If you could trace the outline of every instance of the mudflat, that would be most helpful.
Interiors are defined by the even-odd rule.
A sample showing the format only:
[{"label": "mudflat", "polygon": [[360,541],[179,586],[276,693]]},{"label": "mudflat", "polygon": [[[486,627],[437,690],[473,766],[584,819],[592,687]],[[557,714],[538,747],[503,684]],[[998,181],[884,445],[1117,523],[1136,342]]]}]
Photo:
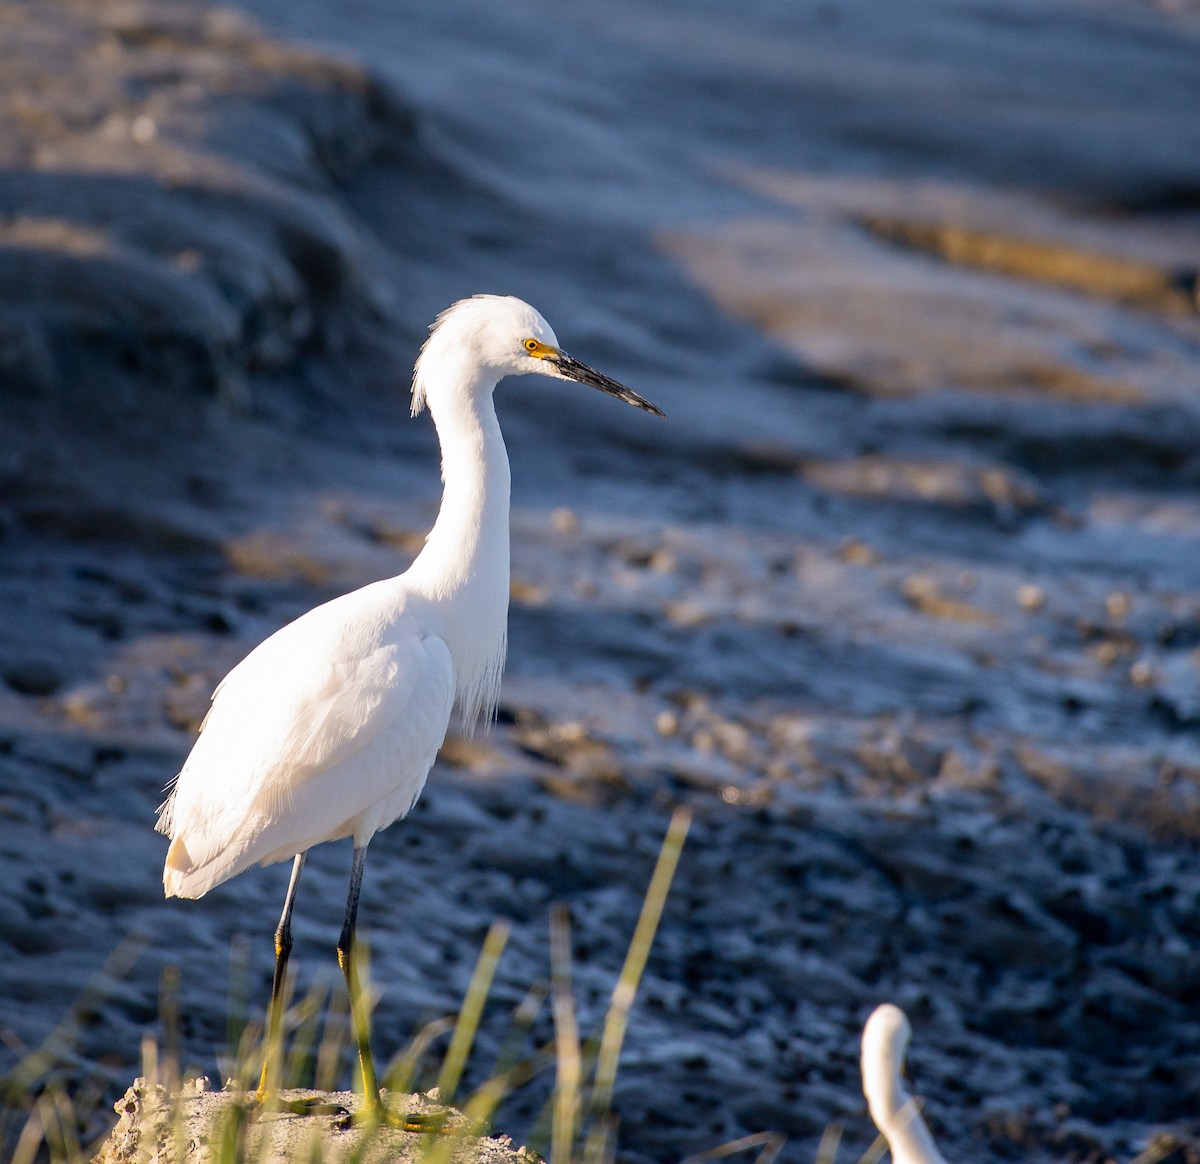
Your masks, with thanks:
[{"label": "mudflat", "polygon": [[[671,809],[687,802],[696,816],[631,1027],[616,1094],[623,1159],[671,1160],[755,1131],[787,1134],[786,1159],[808,1160],[828,1123],[842,1123],[852,1159],[872,1140],[857,1073],[858,1030],[875,1003],[896,1001],[913,1019],[912,1082],[946,1158],[1103,1159],[1199,1150],[1193,1100],[1200,1086],[1200,745],[1200,326],[1194,305],[1200,257],[1200,20],[1189,5],[1054,5],[758,6],[747,16],[640,6],[637,21],[579,8],[362,5],[351,22],[321,3],[256,4],[252,15],[195,3],[5,3],[0,8],[0,865],[0,1000],[7,1069],[50,1032],[128,934],[139,950],[84,1008],[64,1071],[95,1086],[96,1132],[137,1071],[141,1035],[158,1028],[163,970],[177,967],[182,1059],[217,1076],[234,993],[265,1002],[286,867],[248,873],[197,903],[162,900],[154,813],[223,673],[265,635],[323,598],[405,568],[437,512],[437,452],[427,420],[407,419],[408,373],[428,321],[461,294],[512,291],[540,308],[569,348],[663,405],[661,425],[571,386],[524,380],[497,389],[514,476],[511,652],[499,722],[488,736],[449,739],[417,810],[373,842],[361,915],[371,939],[378,1053],[397,1052],[422,1023],[456,1009],[489,922],[514,923],[481,1034],[476,1079],[485,1075],[531,982],[548,975],[548,906],[570,905],[581,1025],[590,1032],[604,1012]],[[330,845],[311,854],[294,919],[299,987],[330,981],[350,851]],[[525,1088],[502,1109],[498,1128],[524,1143],[549,1084]]]}]

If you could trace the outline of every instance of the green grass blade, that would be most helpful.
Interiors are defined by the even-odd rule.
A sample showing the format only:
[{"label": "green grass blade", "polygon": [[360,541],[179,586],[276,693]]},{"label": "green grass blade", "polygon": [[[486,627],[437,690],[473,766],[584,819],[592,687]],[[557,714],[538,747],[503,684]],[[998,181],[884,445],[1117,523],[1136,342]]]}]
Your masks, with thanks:
[{"label": "green grass blade", "polygon": [[691,821],[691,811],[681,806],[673,814],[651,880],[625,961],[613,993],[603,1028],[589,1110],[593,1120],[597,1120],[610,1110],[619,1056],[627,1029],[629,1016],[648,958]]},{"label": "green grass blade", "polygon": [[163,1033],[163,1054],[160,1061],[161,1081],[169,1094],[174,1095],[178,1092],[181,1084],[180,1071],[182,1056],[182,1042],[179,1007],[180,972],[178,966],[168,965],[163,968],[160,980],[159,1004],[160,1022]]},{"label": "green grass blade", "polygon": [[787,1142],[785,1137],[778,1133],[770,1133],[768,1140],[757,1158],[756,1164],[772,1164]]},{"label": "green grass blade", "polygon": [[333,1091],[338,1078],[348,1044],[349,1020],[348,1014],[349,1008],[348,996],[342,991],[330,990],[328,1006],[316,1059],[314,1086],[319,1091]]},{"label": "green grass blade", "polygon": [[434,1040],[455,1029],[455,1018],[448,1016],[432,1021],[424,1026],[411,1041],[406,1049],[389,1065],[385,1073],[384,1086],[388,1091],[410,1092],[414,1089],[421,1062]]},{"label": "green grass blade", "polygon": [[492,1074],[497,1076],[506,1074],[517,1064],[534,1023],[548,995],[548,988],[544,982],[537,982],[530,987],[521,1003],[514,1009],[509,1030],[499,1051]]},{"label": "green grass blade", "polygon": [[757,1132],[731,1140],[701,1151],[685,1158],[682,1164],[705,1164],[709,1161],[720,1159],[761,1146],[763,1150],[755,1164],[763,1164],[763,1155],[774,1148],[769,1159],[773,1159],[785,1142],[784,1138],[773,1132]]},{"label": "green grass blade", "polygon": [[489,929],[464,999],[463,1006],[437,1083],[440,1102],[452,1104],[468,1058],[499,959],[507,942],[511,929],[511,923],[504,919],[498,919]]},{"label": "green grass blade", "polygon": [[556,904],[552,909],[550,920],[550,945],[552,976],[552,1006],[554,1019],[557,1073],[552,1115],[550,1164],[570,1164],[579,1117],[582,1080],[582,1058],[571,983],[570,917],[566,905]]},{"label": "green grass blade", "polygon": [[249,1019],[250,977],[248,944],[241,936],[235,935],[231,942],[228,998],[226,1022],[226,1046],[222,1066],[227,1065],[225,1082],[241,1082],[240,1065],[242,1061],[244,1039]]},{"label": "green grass blade", "polygon": [[841,1124],[831,1123],[824,1130],[816,1155],[816,1164],[835,1164],[840,1147],[843,1131]]},{"label": "green grass blade", "polygon": [[323,982],[315,981],[305,996],[293,1009],[286,1023],[295,1030],[280,1083],[281,1087],[307,1086],[314,1074],[321,1017],[326,1007],[329,991]]},{"label": "green grass blade", "polygon": [[21,1060],[7,1076],[0,1078],[0,1101],[16,1105],[64,1058],[69,1056],[75,1035],[80,1028],[82,1015],[99,1009],[111,989],[110,984],[123,978],[136,962],[148,944],[144,935],[130,934],[121,940],[97,973],[82,990],[71,1007],[38,1048]]},{"label": "green grass blade", "polygon": [[859,1164],[878,1164],[889,1151],[889,1145],[884,1136],[880,1133],[860,1158]]},{"label": "green grass blade", "polygon": [[12,1164],[33,1164],[37,1158],[38,1150],[45,1140],[45,1130],[42,1113],[42,1106],[39,1102],[31,1111],[20,1134],[13,1155]]},{"label": "green grass blade", "polygon": [[615,1115],[609,1111],[600,1116],[590,1129],[583,1158],[584,1164],[614,1164],[618,1121]]}]

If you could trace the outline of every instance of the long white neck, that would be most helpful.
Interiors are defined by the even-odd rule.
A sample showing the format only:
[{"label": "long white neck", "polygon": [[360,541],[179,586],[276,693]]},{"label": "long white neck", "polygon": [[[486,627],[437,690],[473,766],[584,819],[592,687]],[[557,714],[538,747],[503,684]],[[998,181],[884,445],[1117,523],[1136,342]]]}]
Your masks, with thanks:
[{"label": "long white neck", "polygon": [[457,703],[466,729],[471,730],[480,718],[489,718],[495,708],[506,647],[510,563],[509,534],[510,472],[506,449],[496,416],[487,374],[461,365],[445,369],[436,384],[428,384],[427,400],[440,439],[444,490],[438,517],[422,551],[405,578],[440,609],[455,670]]},{"label": "long white neck", "polygon": [[861,1060],[862,1083],[872,1119],[889,1144],[893,1164],[946,1164],[920,1113],[918,1103],[903,1086],[901,1075],[909,1034],[908,1020],[899,1009],[885,1003],[873,1012],[864,1031]]},{"label": "long white neck", "polygon": [[893,1074],[890,1078],[878,1078],[872,1086],[865,1087],[873,1121],[889,1143],[893,1164],[945,1164],[945,1160],[938,1149],[920,1113],[918,1104]]}]

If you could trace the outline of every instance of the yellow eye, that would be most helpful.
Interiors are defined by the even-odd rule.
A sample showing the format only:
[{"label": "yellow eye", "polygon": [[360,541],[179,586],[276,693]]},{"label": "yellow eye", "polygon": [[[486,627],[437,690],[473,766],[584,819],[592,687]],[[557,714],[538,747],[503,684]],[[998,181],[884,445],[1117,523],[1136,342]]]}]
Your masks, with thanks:
[{"label": "yellow eye", "polygon": [[531,353],[536,352],[540,346],[539,342],[536,339],[530,338],[524,342],[524,347]]}]

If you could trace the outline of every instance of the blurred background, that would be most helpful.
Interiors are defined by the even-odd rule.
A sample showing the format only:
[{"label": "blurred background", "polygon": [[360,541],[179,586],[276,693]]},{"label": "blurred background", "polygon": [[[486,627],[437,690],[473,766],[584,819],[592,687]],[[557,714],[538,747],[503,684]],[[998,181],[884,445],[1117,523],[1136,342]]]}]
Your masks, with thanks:
[{"label": "blurred background", "polygon": [[[1200,317],[1200,7],[1138,0],[748,0],[744,3],[253,0],[228,8],[187,0],[0,0],[0,873],[0,1071],[40,1044],[127,934],[144,935],[139,958],[86,1004],[53,1069],[89,1097],[91,1133],[136,1072],[142,1035],[159,1030],[162,975],[177,971],[183,1059],[215,1078],[227,1046],[231,964],[245,967],[250,1009],[265,1003],[286,867],[250,872],[198,902],[162,901],[155,811],[222,674],[264,636],[316,602],[407,566],[435,515],[440,490],[432,425],[407,418],[410,368],[429,321],[459,296],[516,293],[545,313],[565,347],[663,406],[666,423],[557,382],[522,378],[496,392],[514,470],[511,650],[498,725],[488,737],[449,740],[417,811],[373,842],[362,908],[378,984],[377,1053],[394,1054],[424,1022],[455,1009],[491,919],[513,919],[474,1070],[484,1076],[530,983],[546,977],[549,904],[570,905],[583,1031],[604,1012],[672,806],[686,802],[697,815],[629,1035],[617,1092],[622,1161],[669,1161],[754,1131],[786,1134],[785,1161],[811,1160],[827,1125],[840,1122],[853,1160],[872,1140],[858,1079],[858,1030],[878,1001],[904,1005],[916,1030],[910,1073],[947,1157],[1038,1160],[1200,1160],[1200,872]],[[296,905],[298,984],[333,980],[349,848],[314,851]],[[499,1126],[522,1142],[547,1092],[535,1084],[505,1106]]]}]

